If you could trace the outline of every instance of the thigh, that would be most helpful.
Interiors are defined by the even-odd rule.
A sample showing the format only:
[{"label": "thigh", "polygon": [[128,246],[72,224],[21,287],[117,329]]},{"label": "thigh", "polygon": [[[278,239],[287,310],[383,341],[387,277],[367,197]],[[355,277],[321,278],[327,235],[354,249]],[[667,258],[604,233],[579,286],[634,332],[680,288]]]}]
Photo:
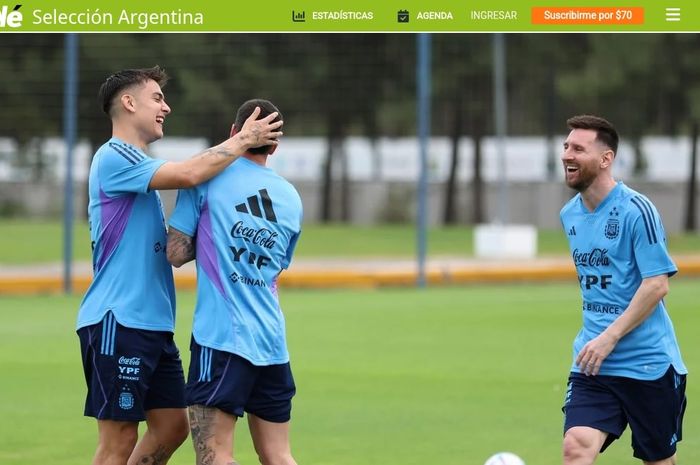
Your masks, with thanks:
[{"label": "thigh", "polygon": [[292,399],[296,392],[296,388],[292,373],[290,363],[281,364],[259,367],[259,374],[246,407],[246,411],[268,422],[282,423],[289,422],[291,415]]},{"label": "thigh", "polygon": [[648,381],[625,379],[620,384],[618,395],[623,401],[632,433],[632,444],[635,457],[648,462],[659,461],[673,456],[676,451],[676,443],[682,439],[682,424],[686,403],[685,389],[686,383],[686,375],[678,375],[671,365],[664,376],[656,380]]},{"label": "thigh", "polygon": [[608,434],[600,450],[602,452],[615,440],[619,438],[627,424],[626,418],[622,405],[616,396],[607,385],[607,377],[595,376],[587,376],[573,372],[570,376],[564,405],[562,409],[565,415],[564,433],[572,428],[577,427],[588,427]]},{"label": "thigh", "polygon": [[198,464],[215,463],[223,459],[233,458],[233,438],[237,417],[214,407],[208,407],[201,405],[192,405],[188,407],[190,430]]},{"label": "thigh", "polygon": [[273,422],[267,421],[253,414],[248,414],[248,420],[249,428],[256,452],[262,457],[272,457],[291,456],[291,450],[289,438],[289,422]]}]

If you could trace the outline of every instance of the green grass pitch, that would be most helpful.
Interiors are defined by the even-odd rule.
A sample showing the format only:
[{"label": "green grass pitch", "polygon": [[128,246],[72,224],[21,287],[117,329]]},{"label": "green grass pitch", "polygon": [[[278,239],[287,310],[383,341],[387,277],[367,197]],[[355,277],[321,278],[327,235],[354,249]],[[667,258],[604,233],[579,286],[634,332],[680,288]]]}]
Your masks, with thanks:
[{"label": "green grass pitch", "polygon": [[[494,452],[505,450],[516,452],[530,465],[560,465],[561,407],[570,359],[571,342],[580,323],[577,283],[570,284],[335,291],[281,291],[281,301],[287,317],[290,349],[298,390],[293,409],[292,444],[298,463],[308,465],[480,465]],[[74,320],[80,297],[39,296],[35,297],[0,297],[0,366],[3,372],[0,387],[0,462],[4,465],[71,465],[90,462],[96,439],[95,421],[81,416],[85,390]],[[689,404],[678,463],[700,463],[700,415],[695,407],[700,391],[693,374],[700,372],[700,344],[697,337],[700,315],[697,309],[698,281],[674,279],[667,300],[690,374],[688,389]],[[179,293],[177,339],[186,363],[194,293]],[[631,457],[629,431],[600,458],[598,465],[630,465],[640,463]],[[242,465],[258,463],[242,421],[236,439],[237,458]],[[189,440],[177,451],[170,463],[176,465],[195,463]]]},{"label": "green grass pitch", "polygon": [[[325,257],[414,257],[416,252],[416,226],[408,224],[402,225],[357,226],[343,225],[323,225],[305,224],[295,257],[299,259]],[[47,262],[58,262],[62,260],[63,229],[59,220],[6,220],[0,220],[0,264],[17,265]],[[429,256],[473,257],[473,229],[465,226],[431,228],[428,232],[427,247]],[[558,230],[538,230],[538,252],[539,256],[568,255],[568,247],[565,234]],[[82,221],[74,224],[73,259],[90,262],[90,242],[88,225]],[[680,234],[668,237],[670,254],[697,253],[700,248],[700,234]]]}]

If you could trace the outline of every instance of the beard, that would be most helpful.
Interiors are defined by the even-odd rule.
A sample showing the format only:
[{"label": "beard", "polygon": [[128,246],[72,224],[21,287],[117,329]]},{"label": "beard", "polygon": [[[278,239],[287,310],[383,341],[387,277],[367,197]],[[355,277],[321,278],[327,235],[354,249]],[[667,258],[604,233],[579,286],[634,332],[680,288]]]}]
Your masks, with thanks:
[{"label": "beard", "polygon": [[567,186],[579,192],[583,192],[593,183],[597,176],[597,173],[591,171],[579,165],[578,171],[572,175],[568,173],[565,168],[565,179]]}]

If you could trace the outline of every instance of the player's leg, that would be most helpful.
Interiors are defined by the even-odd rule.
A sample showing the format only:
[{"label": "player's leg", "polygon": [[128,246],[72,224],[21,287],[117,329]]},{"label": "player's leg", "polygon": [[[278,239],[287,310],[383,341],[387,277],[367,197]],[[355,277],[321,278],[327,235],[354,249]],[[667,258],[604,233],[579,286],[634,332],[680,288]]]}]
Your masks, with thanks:
[{"label": "player's leg", "polygon": [[138,422],[131,422],[108,420],[98,420],[98,443],[96,451],[92,461],[93,465],[122,465],[126,464],[136,444],[138,437]]},{"label": "player's leg", "polygon": [[114,464],[125,465],[136,444],[138,437],[138,423],[146,418],[142,401],[145,389],[141,379],[141,345],[134,345],[134,330],[119,325],[111,312],[108,312],[101,322],[77,330],[80,339],[84,374],[88,390],[86,398],[84,415],[96,418],[98,427],[98,443],[94,457],[93,464]]},{"label": "player's leg", "polygon": [[175,451],[187,438],[189,431],[186,409],[182,408],[149,409],[146,413],[147,430],[134,449],[128,461],[128,465],[159,465],[166,464]]},{"label": "player's leg", "polygon": [[151,347],[151,356],[141,359],[141,365],[147,365],[154,368],[144,371],[143,380],[148,387],[145,396],[144,404],[147,429],[135,448],[129,460],[129,465],[145,464],[160,465],[167,463],[172,454],[187,438],[189,430],[185,405],[184,374],[178,350],[174,342],[172,332],[149,332],[143,334],[144,344]]},{"label": "player's leg", "polygon": [[260,418],[253,414],[249,414],[248,419],[249,426],[256,452],[262,465],[297,465],[291,453],[289,437],[289,422],[279,423],[267,421]]},{"label": "player's leg", "polygon": [[564,465],[588,465],[593,464],[607,438],[608,433],[589,427],[580,426],[570,428],[565,432],[563,443],[563,461]]},{"label": "player's leg", "polygon": [[682,426],[686,403],[685,389],[687,376],[676,373],[673,367],[669,368],[663,376],[655,380],[646,381],[634,380],[626,380],[621,386],[618,395],[624,403],[632,433],[632,444],[634,455],[648,465],[676,465],[676,444],[682,440]]},{"label": "player's leg", "polygon": [[233,446],[233,436],[237,418],[242,416],[256,376],[256,368],[246,360],[236,355],[199,345],[193,337],[190,348],[191,353],[186,390],[186,397],[189,413],[191,434],[196,454],[197,465],[206,464],[235,464]]},{"label": "player's leg", "polygon": [[291,453],[289,434],[289,424],[291,416],[291,401],[296,392],[296,388],[289,363],[259,367],[258,377],[245,410],[249,413],[248,421],[253,442],[260,461],[264,465],[297,465]]},{"label": "player's leg", "polygon": [[606,376],[587,376],[576,373],[571,373],[569,380],[565,403],[562,409],[565,414],[564,437],[562,451],[564,465],[590,465],[594,463],[598,455],[602,452],[615,440],[619,438],[626,426],[626,421],[622,407],[608,385],[612,377]]},{"label": "player's leg", "polygon": [[236,464],[233,454],[233,438],[237,417],[216,408],[199,405],[192,405],[188,407],[192,440],[196,455],[196,465],[229,465]]},{"label": "player's leg", "polygon": [[676,454],[673,455],[673,456],[663,460],[659,461],[643,461],[644,465],[676,465],[677,463],[676,458]]}]

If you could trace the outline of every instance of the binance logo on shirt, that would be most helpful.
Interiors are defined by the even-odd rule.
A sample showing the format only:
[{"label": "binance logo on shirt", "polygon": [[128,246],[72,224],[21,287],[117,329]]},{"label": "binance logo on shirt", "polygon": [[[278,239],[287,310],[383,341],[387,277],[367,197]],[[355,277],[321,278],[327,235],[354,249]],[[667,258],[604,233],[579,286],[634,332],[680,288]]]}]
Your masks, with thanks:
[{"label": "binance logo on shirt", "polygon": [[250,214],[259,218],[265,218],[269,221],[274,222],[278,222],[273,208],[272,201],[266,189],[262,189],[258,191],[258,195],[254,195],[247,198],[247,203],[242,203],[235,206],[235,210],[242,213]]}]

